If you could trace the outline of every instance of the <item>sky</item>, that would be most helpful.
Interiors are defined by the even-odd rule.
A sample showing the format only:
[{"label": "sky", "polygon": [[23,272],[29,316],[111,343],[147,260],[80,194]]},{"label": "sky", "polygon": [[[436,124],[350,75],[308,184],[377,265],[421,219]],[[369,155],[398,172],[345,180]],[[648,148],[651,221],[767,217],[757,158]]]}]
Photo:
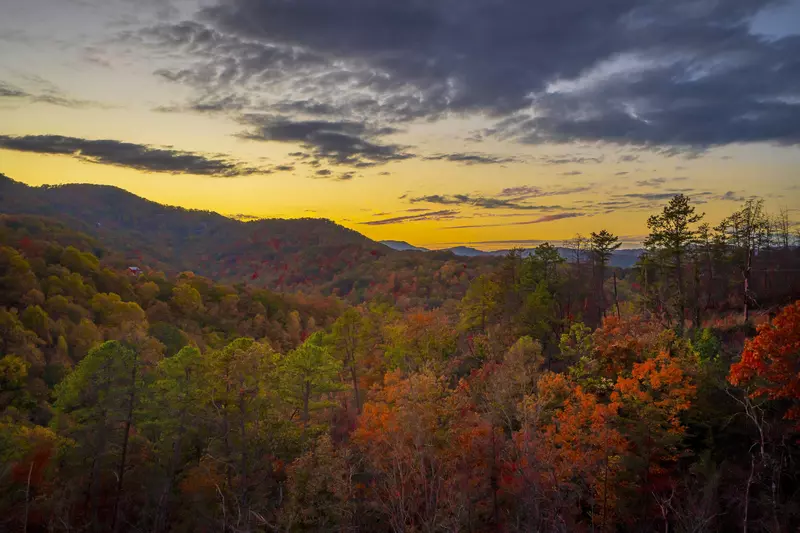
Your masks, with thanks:
[{"label": "sky", "polygon": [[395,239],[433,248],[467,244],[488,250],[566,238],[606,228],[634,247],[647,232],[646,220],[677,193],[687,194],[713,225],[754,195],[764,199],[769,210],[788,209],[792,219],[800,221],[800,0],[306,0],[0,0],[0,173],[29,184],[92,183],[115,185],[156,202],[244,217],[326,217],[377,240]]}]

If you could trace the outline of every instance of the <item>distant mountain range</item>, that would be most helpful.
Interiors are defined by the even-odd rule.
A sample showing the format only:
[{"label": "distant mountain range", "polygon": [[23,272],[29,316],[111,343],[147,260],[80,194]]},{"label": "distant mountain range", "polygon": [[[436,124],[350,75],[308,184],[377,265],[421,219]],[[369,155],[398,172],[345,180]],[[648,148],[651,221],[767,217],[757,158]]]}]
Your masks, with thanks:
[{"label": "distant mountain range", "polygon": [[[480,257],[503,256],[507,254],[510,250],[506,249],[502,250],[486,251],[466,246],[459,246],[435,251],[442,252],[450,252],[459,257]],[[642,249],[619,249],[614,254],[610,262],[611,266],[623,268],[630,268],[636,263],[643,251]],[[410,251],[429,252],[433,250],[412,245],[404,241],[385,240],[379,242],[397,251]],[[573,261],[575,256],[575,250],[564,247],[557,247],[558,251],[563,258],[569,261]],[[525,248],[522,252],[523,257],[533,253],[534,248]]]}]

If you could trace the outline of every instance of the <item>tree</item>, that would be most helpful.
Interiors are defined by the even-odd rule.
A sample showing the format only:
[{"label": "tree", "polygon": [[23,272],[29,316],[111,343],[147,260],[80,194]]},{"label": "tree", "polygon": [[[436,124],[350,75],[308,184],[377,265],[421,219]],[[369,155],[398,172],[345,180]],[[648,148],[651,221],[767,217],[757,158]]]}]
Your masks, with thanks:
[{"label": "tree", "polygon": [[199,433],[203,424],[206,395],[206,389],[203,359],[198,349],[188,346],[181,349],[178,353],[159,362],[154,372],[154,380],[144,401],[144,411],[146,418],[142,423],[143,430],[150,435],[164,474],[163,488],[158,496],[154,522],[154,532],[165,531],[169,520],[169,512],[172,495],[177,479],[178,470],[182,463],[191,436]]},{"label": "tree", "polygon": [[353,389],[354,401],[357,412],[361,413],[361,400],[359,394],[358,371],[358,364],[357,360],[361,351],[361,334],[362,316],[357,310],[350,308],[341,315],[334,324],[332,330],[332,339],[334,351],[339,359],[349,372]]},{"label": "tree", "polygon": [[763,200],[748,199],[740,210],[723,220],[717,228],[731,252],[732,259],[738,266],[741,273],[742,283],[743,315],[745,322],[749,321],[750,315],[750,304],[755,301],[751,288],[751,278],[753,261],[760,248],[766,244],[766,235],[769,225],[769,220],[763,210]]},{"label": "tree", "polygon": [[52,321],[46,312],[39,305],[33,305],[26,308],[21,314],[20,319],[26,328],[36,333],[38,337],[48,344],[52,343],[50,331],[52,325]]},{"label": "tree", "polygon": [[461,328],[467,331],[474,328],[479,328],[482,333],[486,331],[487,324],[498,304],[498,300],[500,293],[499,285],[486,275],[481,275],[472,281],[464,297],[461,301],[460,312]]},{"label": "tree", "polygon": [[207,448],[208,453],[221,464],[226,496],[221,505],[222,530],[226,530],[229,510],[237,507],[242,510],[237,519],[239,527],[246,529],[253,518],[251,511],[254,506],[267,504],[250,493],[257,485],[257,480],[268,477],[269,465],[260,460],[282,432],[275,421],[278,399],[275,392],[278,387],[278,355],[267,345],[258,343],[249,338],[237,338],[223,348],[212,352],[208,357],[202,378],[205,385],[202,395],[207,399],[212,436]]},{"label": "tree", "polygon": [[577,322],[570,325],[568,332],[562,334],[559,343],[560,359],[572,363],[580,361],[581,359],[590,357],[593,351],[592,330],[581,322]]},{"label": "tree", "polygon": [[657,494],[669,486],[673,467],[677,463],[679,448],[685,433],[685,429],[680,416],[690,408],[696,392],[693,376],[693,363],[691,358],[662,351],[655,356],[633,364],[630,375],[622,375],[618,378],[611,396],[611,401],[620,405],[622,414],[621,429],[626,438],[631,444],[626,469],[641,494],[646,495],[642,503],[633,498],[634,508],[630,510],[634,516],[640,513],[640,520],[646,517],[647,503],[650,494]]},{"label": "tree", "polygon": [[548,241],[537,246],[532,253],[527,259],[527,272],[525,272],[527,279],[523,279],[523,284],[530,286],[535,286],[538,282],[542,281],[546,282],[551,291],[555,289],[557,284],[557,270],[559,265],[565,262],[564,258],[560,254],[557,248],[551,245]]},{"label": "tree", "polygon": [[580,268],[581,264],[582,264],[587,252],[591,250],[590,239],[579,233],[571,239],[564,241],[564,245],[572,251],[576,265]]},{"label": "tree", "polygon": [[66,435],[74,439],[77,443],[73,459],[78,470],[88,472],[85,503],[92,511],[91,521],[96,529],[101,528],[103,522],[98,515],[100,494],[110,479],[105,473],[110,470],[114,472],[116,489],[114,508],[109,521],[112,531],[117,525],[120,499],[124,480],[130,435],[140,391],[142,386],[138,353],[117,341],[108,341],[91,351],[56,389],[55,409],[63,418],[56,420]]},{"label": "tree", "polygon": [[593,232],[590,234],[589,245],[597,270],[598,286],[600,297],[601,307],[600,314],[603,315],[607,307],[605,293],[603,288],[605,277],[605,269],[614,253],[621,245],[618,237],[603,229],[599,233]]},{"label": "tree", "polygon": [[784,417],[791,420],[800,420],[800,348],[800,300],[782,309],[771,322],[759,325],[757,336],[746,341],[740,360],[731,366],[729,380],[733,385],[745,387],[749,396],[754,399],[761,398],[788,402],[789,407],[786,411]]},{"label": "tree", "polygon": [[326,406],[325,402],[321,404],[312,403],[313,399],[322,393],[335,391],[340,389],[336,381],[342,364],[332,357],[328,348],[324,344],[324,335],[319,332],[311,336],[299,347],[288,354],[281,362],[281,374],[287,399],[292,403],[299,406],[304,430],[309,425],[311,410]]},{"label": "tree", "polygon": [[700,221],[704,215],[695,213],[695,208],[690,205],[690,199],[681,193],[672,198],[659,215],[653,215],[649,217],[647,223],[650,233],[644,244],[650,251],[662,254],[671,267],[675,281],[675,285],[677,292],[678,324],[681,331],[685,317],[685,303],[683,270],[686,256],[689,252],[691,246],[695,243],[697,232],[692,226]]},{"label": "tree", "polygon": [[285,531],[343,531],[353,521],[355,509],[355,486],[354,477],[356,470],[351,463],[347,447],[335,447],[328,435],[324,435],[315,442],[314,447],[298,458],[287,469],[287,488],[288,500],[282,510],[280,518]]},{"label": "tree", "polygon": [[353,435],[353,441],[363,456],[371,479],[369,496],[375,500],[385,522],[395,532],[420,531],[457,531],[470,529],[462,525],[468,512],[475,513],[484,503],[473,500],[474,494],[488,494],[488,476],[481,476],[474,480],[483,484],[476,486],[471,482],[473,470],[464,468],[466,464],[476,465],[474,455],[479,448],[473,445],[480,433],[488,430],[488,424],[483,423],[459,400],[466,399],[452,393],[444,380],[427,371],[403,377],[399,370],[385,375],[383,387],[376,391],[375,398],[365,404],[358,428]]},{"label": "tree", "polygon": [[145,313],[137,303],[123,301],[120,296],[114,293],[96,293],[91,300],[91,306],[95,314],[96,322],[105,327],[106,338],[120,340],[131,340],[143,336],[147,329],[147,321]]},{"label": "tree", "polygon": [[198,290],[188,283],[184,282],[177,285],[173,290],[173,294],[172,301],[179,310],[189,316],[191,316],[196,313],[202,313],[205,309],[201,296]]},{"label": "tree", "polygon": [[0,305],[14,305],[26,294],[31,290],[36,288],[38,284],[36,277],[25,257],[12,248],[4,246],[0,248]]}]

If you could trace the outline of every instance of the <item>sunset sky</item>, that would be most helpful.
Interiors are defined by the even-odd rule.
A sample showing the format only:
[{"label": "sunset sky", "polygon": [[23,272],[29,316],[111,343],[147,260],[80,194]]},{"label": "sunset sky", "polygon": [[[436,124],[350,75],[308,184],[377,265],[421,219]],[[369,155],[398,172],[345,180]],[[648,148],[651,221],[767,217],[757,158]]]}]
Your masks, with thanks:
[{"label": "sunset sky", "polygon": [[115,185],[160,203],[258,217],[326,217],[375,239],[396,239],[434,248],[467,243],[487,250],[543,240],[557,241],[606,227],[634,246],[646,232],[646,219],[678,191],[689,195],[714,224],[752,195],[763,197],[771,211],[787,207],[793,220],[800,220],[800,0],[0,0],[0,173],[32,185],[81,182]]}]

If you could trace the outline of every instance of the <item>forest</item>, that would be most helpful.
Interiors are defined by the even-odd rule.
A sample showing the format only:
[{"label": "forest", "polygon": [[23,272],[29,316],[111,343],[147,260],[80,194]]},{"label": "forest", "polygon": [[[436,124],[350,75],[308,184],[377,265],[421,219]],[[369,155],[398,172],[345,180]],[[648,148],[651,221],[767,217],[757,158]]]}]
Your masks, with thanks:
[{"label": "forest", "polygon": [[[241,248],[248,258],[232,272],[221,270],[215,242],[198,238],[173,251],[155,240],[131,270],[130,235],[81,213],[61,214],[21,202],[6,209],[7,188],[0,214],[0,530],[30,532],[599,532],[792,532],[800,529],[800,237],[785,211],[768,213],[762,200],[750,199],[714,226],[687,196],[677,195],[648,219],[644,251],[633,269],[609,265],[621,239],[603,228],[565,243],[574,255],[567,260],[548,242],[526,255],[515,249],[503,257],[466,259],[443,253],[390,252],[353,234],[337,248],[335,224],[313,241],[327,253],[304,252],[303,228],[320,227],[308,221],[285,225],[284,235],[299,235],[283,253],[264,224],[261,238]],[[142,216],[113,203],[103,208],[120,218]],[[290,265],[268,273],[252,269],[259,261]],[[279,277],[295,268],[296,278]],[[219,228],[240,228],[219,220]]]}]

